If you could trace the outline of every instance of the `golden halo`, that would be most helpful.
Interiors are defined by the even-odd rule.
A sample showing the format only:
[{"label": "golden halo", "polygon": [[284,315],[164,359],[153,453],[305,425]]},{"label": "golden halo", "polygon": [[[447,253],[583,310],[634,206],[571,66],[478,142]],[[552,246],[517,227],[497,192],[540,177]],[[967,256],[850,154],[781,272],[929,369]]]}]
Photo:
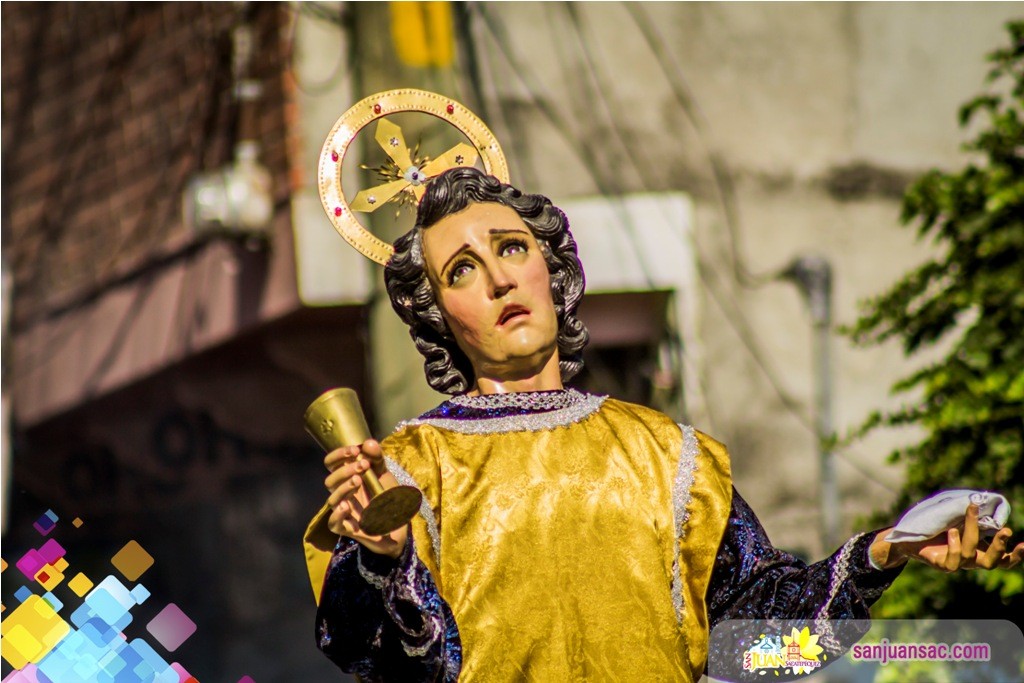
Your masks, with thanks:
[{"label": "golden halo", "polygon": [[[478,153],[487,172],[505,183],[509,182],[508,166],[504,155],[493,134],[475,114],[453,99],[431,92],[414,89],[397,89],[372,95],[356,103],[339,118],[327,137],[321,151],[318,168],[318,186],[323,208],[337,232],[358,251],[379,264],[385,264],[393,253],[393,247],[371,233],[357,221],[342,188],[342,165],[349,146],[360,131],[374,121],[398,112],[419,112],[432,115],[455,127],[471,141],[473,147],[461,143],[420,168],[413,165],[398,126],[386,129],[378,126],[377,141],[393,159],[404,177],[370,190],[362,190],[353,201],[358,210],[370,211],[403,191],[412,191],[418,198],[422,193],[422,180],[456,166],[472,166]],[[380,199],[369,192],[380,193]]]}]

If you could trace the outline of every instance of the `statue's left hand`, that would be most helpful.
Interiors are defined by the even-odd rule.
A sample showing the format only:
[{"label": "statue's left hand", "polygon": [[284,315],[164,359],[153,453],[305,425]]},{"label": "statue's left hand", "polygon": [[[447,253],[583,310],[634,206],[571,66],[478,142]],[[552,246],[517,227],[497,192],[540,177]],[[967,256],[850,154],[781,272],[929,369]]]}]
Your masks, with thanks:
[{"label": "statue's left hand", "polygon": [[945,572],[951,572],[961,569],[976,569],[1011,568],[1024,562],[1024,543],[1018,544],[1008,553],[1007,546],[1013,531],[1008,527],[1002,527],[989,542],[982,540],[978,525],[978,505],[970,504],[967,509],[962,529],[958,527],[949,529],[945,533],[923,541],[891,543],[883,540],[890,530],[884,530],[877,535],[869,550],[876,565],[886,568],[896,567],[910,559],[915,559]]}]

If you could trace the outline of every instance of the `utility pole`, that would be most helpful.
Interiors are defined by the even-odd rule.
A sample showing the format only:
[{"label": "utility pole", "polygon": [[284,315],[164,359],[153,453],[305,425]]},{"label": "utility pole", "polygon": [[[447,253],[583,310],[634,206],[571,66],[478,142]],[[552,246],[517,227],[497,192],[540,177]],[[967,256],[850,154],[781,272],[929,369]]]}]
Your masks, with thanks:
[{"label": "utility pole", "polygon": [[813,330],[812,336],[815,395],[815,413],[814,418],[819,460],[821,520],[820,536],[824,552],[831,552],[839,543],[840,521],[840,502],[835,469],[835,458],[831,446],[834,434],[832,397],[833,393],[833,381],[830,350],[832,318],[832,266],[825,258],[818,256],[802,256],[793,260],[781,276],[797,285],[804,297],[811,314]]}]

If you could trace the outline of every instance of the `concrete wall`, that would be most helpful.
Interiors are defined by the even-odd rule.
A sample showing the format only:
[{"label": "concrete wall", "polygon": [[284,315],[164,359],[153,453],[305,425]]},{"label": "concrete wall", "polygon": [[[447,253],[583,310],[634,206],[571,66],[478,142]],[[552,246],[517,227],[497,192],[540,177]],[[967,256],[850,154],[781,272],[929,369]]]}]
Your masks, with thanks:
[{"label": "concrete wall", "polygon": [[[516,185],[557,198],[634,192],[683,191],[694,197],[696,259],[701,267],[697,298],[698,353],[687,365],[699,374],[691,419],[732,448],[736,483],[779,544],[819,556],[815,440],[808,426],[813,410],[810,319],[795,287],[773,280],[755,288],[740,286],[729,255],[734,249],[753,273],[770,277],[799,255],[817,253],[831,260],[835,274],[835,318],[841,325],[855,320],[858,302],[881,291],[930,252],[898,223],[900,192],[915,175],[931,166],[956,167],[965,162],[955,115],[959,104],[982,89],[987,67],[983,56],[1005,42],[1004,22],[1024,14],[1022,3],[624,3],[480,3],[464,9],[480,79],[474,87],[465,55],[452,69],[427,71],[401,66],[387,49],[388,14],[384,7],[356,6],[364,94],[389,86],[440,87],[476,107],[504,144]],[[896,346],[857,350],[838,335],[834,339],[836,425],[841,433],[859,423],[870,410],[898,404],[887,389],[923,360],[906,361]],[[902,474],[884,461],[889,449],[911,434],[877,435],[845,452],[839,462],[844,531],[853,531],[857,517],[890,504]],[[730,232],[722,197],[730,192],[712,172],[715,157],[729,175],[736,219]],[[389,360],[412,347],[399,334],[374,340]],[[588,272],[617,267],[615,263],[589,262]],[[418,364],[414,359],[404,366],[413,385]],[[588,226],[576,223],[573,230],[584,241]]]}]

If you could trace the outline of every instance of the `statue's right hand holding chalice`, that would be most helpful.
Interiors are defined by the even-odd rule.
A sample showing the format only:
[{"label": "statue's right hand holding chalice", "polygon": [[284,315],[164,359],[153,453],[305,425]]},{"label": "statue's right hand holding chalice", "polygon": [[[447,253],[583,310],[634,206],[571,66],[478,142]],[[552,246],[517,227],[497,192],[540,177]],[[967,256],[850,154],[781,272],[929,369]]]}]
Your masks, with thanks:
[{"label": "statue's right hand holding chalice", "polygon": [[331,511],[327,525],[332,533],[352,538],[373,552],[398,558],[406,545],[408,523],[420,508],[422,494],[414,487],[401,485],[387,470],[380,444],[372,439],[356,393],[350,388],[336,388],[324,392],[307,408],[304,418],[305,429],[327,453],[324,462],[330,473],[325,481],[329,494],[328,503]]},{"label": "statue's right hand holding chalice", "polygon": [[391,532],[383,535],[368,535],[361,527],[362,512],[372,497],[363,482],[362,474],[371,468],[386,491],[399,485],[392,474],[386,469],[380,444],[375,439],[367,439],[361,445],[339,447],[326,455],[324,462],[330,473],[325,480],[325,484],[330,493],[328,503],[332,510],[327,524],[333,533],[352,538],[373,552],[395,558],[399,557],[407,541],[408,525],[403,525]]}]

